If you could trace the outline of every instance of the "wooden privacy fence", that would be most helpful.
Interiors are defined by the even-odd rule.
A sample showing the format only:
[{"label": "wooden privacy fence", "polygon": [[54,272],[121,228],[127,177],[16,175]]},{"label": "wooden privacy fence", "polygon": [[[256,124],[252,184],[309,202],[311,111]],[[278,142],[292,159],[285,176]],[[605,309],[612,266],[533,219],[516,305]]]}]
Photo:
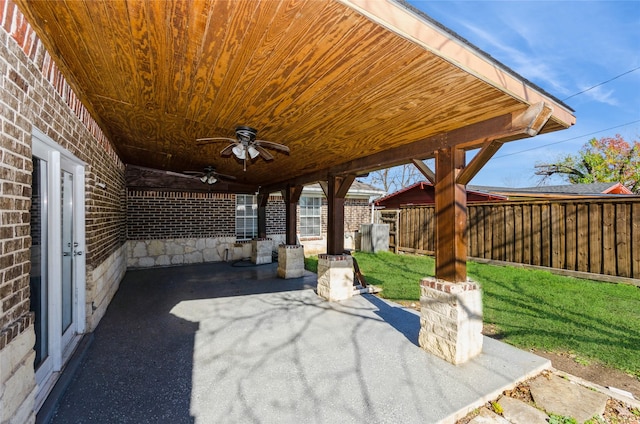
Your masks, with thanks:
[{"label": "wooden privacy fence", "polygon": [[[633,198],[526,201],[473,204],[468,206],[468,257],[502,261],[638,279],[640,275],[640,198]],[[434,240],[435,223],[433,206],[408,206],[400,209],[395,239],[399,251],[433,254],[435,249]]]}]

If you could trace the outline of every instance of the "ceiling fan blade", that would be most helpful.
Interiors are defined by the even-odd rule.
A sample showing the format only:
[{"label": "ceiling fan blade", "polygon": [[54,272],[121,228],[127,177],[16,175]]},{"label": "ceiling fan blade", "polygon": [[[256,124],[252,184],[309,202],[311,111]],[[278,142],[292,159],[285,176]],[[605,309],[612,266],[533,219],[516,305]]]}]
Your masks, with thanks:
[{"label": "ceiling fan blade", "polygon": [[206,144],[222,141],[233,142],[237,142],[237,140],[231,138],[223,137],[212,137],[208,138],[200,138],[196,139],[197,144],[201,145]]},{"label": "ceiling fan blade", "polygon": [[196,174],[199,172],[190,171],[186,171],[183,173],[176,172],[170,171],[165,171],[163,172],[167,175],[185,178],[196,178],[195,175],[188,175],[191,174]]},{"label": "ceiling fan blade", "polygon": [[262,158],[266,161],[270,161],[274,159],[273,155],[272,155],[266,150],[264,148],[257,144],[255,144],[254,147],[259,153]]},{"label": "ceiling fan blade", "polygon": [[286,146],[282,144],[268,141],[264,140],[255,140],[255,145],[280,151],[288,153],[290,152],[290,149]]},{"label": "ceiling fan blade", "polygon": [[214,175],[219,177],[223,179],[230,180],[236,180],[237,178],[235,176],[223,174],[217,172],[213,172]]},{"label": "ceiling fan blade", "polygon": [[233,143],[225,147],[220,153],[220,155],[224,157],[228,157],[232,155],[232,150],[236,145],[238,143]]}]

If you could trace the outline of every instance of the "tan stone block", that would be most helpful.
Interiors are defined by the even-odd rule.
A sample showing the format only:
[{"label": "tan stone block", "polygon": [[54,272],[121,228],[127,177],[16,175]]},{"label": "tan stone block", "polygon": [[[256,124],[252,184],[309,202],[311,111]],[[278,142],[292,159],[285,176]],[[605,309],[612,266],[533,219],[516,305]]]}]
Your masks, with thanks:
[{"label": "tan stone block", "polygon": [[330,301],[338,301],[347,299],[353,296],[353,277],[352,260],[349,256],[344,260],[335,260],[319,258],[318,267],[318,294],[322,297]]},{"label": "tan stone block", "polygon": [[141,267],[151,267],[155,266],[155,260],[151,257],[144,257],[139,259],[138,264]]},{"label": "tan stone block", "polygon": [[16,369],[21,366],[24,360],[30,353],[34,352],[33,347],[35,343],[35,336],[34,327],[30,326],[24,331],[12,340],[0,353],[0,382],[5,382]]},{"label": "tan stone block", "polygon": [[203,260],[205,262],[218,262],[222,260],[222,259],[218,253],[217,249],[213,248],[205,248],[202,250]]},{"label": "tan stone block", "polygon": [[133,258],[137,258],[149,256],[147,250],[146,244],[143,242],[134,242],[132,253]]},{"label": "tan stone block", "polygon": [[34,410],[35,398],[35,392],[36,390],[35,387],[31,394],[23,401],[22,405],[19,406],[14,415],[10,420],[8,424],[30,424],[35,423],[36,417]]},{"label": "tan stone block", "polygon": [[203,262],[203,257],[201,252],[195,251],[191,253],[189,253],[184,255],[184,263],[190,264],[201,263]]},{"label": "tan stone block", "polygon": [[182,255],[185,253],[185,249],[183,245],[174,240],[171,240],[166,242],[166,254],[170,255],[171,256],[178,255]]},{"label": "tan stone block", "polygon": [[[33,367],[33,362],[35,358],[35,352],[32,348],[32,343],[26,354],[21,356],[25,350],[24,344],[30,339],[35,341],[35,337],[33,334],[33,326],[24,333],[32,333],[18,342],[19,336],[6,346],[0,353],[0,360],[2,363],[2,382],[3,390],[0,394],[0,422],[9,422],[23,405],[24,401],[32,394],[36,387],[35,380],[35,373]],[[33,403],[30,404],[31,408],[33,408]]]},{"label": "tan stone block", "polygon": [[457,290],[452,293],[447,293],[422,285],[421,290],[421,327],[418,344],[426,350],[454,364],[463,363],[482,352],[482,307],[480,290]]},{"label": "tan stone block", "polygon": [[151,240],[148,245],[147,248],[148,255],[146,256],[159,256],[165,254],[165,245],[164,241],[160,240]]}]

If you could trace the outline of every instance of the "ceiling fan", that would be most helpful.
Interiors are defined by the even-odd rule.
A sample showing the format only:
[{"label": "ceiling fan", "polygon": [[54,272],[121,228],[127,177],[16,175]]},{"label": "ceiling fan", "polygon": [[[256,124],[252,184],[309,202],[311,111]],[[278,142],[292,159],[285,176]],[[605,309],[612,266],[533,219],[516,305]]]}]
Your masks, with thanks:
[{"label": "ceiling fan", "polygon": [[237,126],[235,130],[236,135],[236,139],[225,137],[202,138],[196,139],[198,144],[205,144],[222,141],[226,141],[231,143],[220,152],[221,156],[228,157],[234,154],[238,159],[243,161],[245,172],[247,160],[255,159],[258,155],[266,161],[270,161],[274,159],[273,155],[265,149],[271,149],[283,152],[288,154],[290,150],[288,147],[282,144],[269,141],[256,139],[257,134],[257,130],[248,126]]},{"label": "ceiling fan", "polygon": [[211,185],[215,183],[220,179],[232,180],[236,180],[236,177],[229,175],[227,175],[216,172],[215,167],[211,166],[206,166],[203,171],[184,171],[183,175],[184,174],[192,178],[198,178],[202,183],[206,183]]}]

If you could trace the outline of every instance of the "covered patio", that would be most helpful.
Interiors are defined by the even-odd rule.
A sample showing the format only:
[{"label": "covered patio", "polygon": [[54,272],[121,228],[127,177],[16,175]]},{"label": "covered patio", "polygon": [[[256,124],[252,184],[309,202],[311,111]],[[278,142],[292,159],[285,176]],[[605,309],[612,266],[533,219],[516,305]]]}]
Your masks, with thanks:
[{"label": "covered patio", "polygon": [[[458,367],[425,352],[418,346],[419,313],[368,294],[339,303],[322,301],[315,293],[316,274],[307,272],[302,278],[285,280],[277,278],[275,265],[235,266],[220,263],[128,272],[85,353],[84,359],[53,417],[53,423],[117,422],[122,423],[239,423],[256,422],[301,423],[426,423],[451,422],[496,396],[505,389],[550,365],[547,360],[491,339],[485,339],[483,354]],[[54,412],[55,403],[48,403],[38,417],[43,420]]]},{"label": "covered patio", "polygon": [[[163,1],[111,0],[3,1],[0,66],[3,71],[1,157],[8,180],[2,190],[3,235],[7,236],[0,259],[9,269],[2,274],[0,361],[9,364],[0,375],[2,419],[31,423],[83,337],[95,333],[95,341],[58,414],[62,423],[67,412],[105,417],[117,410],[122,421],[161,412],[196,421],[291,421],[303,414],[316,421],[437,421],[452,416],[542,366],[538,359],[482,338],[480,289],[466,274],[466,186],[502,144],[568,128],[576,122],[571,108],[401,0]],[[352,298],[352,266],[344,248],[346,197],[357,176],[399,164],[413,164],[434,184],[437,221],[435,280],[421,283],[427,303],[453,304],[457,309],[423,317],[368,296]],[[313,276],[291,277],[293,271],[303,272],[299,241],[302,187],[316,183],[322,187],[326,209],[313,209],[326,235],[326,254],[321,254],[315,295]],[[255,269],[236,269],[224,264],[128,271],[129,255],[145,256],[150,267],[184,263],[197,256],[203,262],[226,261],[250,243],[265,244],[264,259],[271,261],[273,239],[301,265],[283,270],[284,281],[276,280],[275,264]],[[131,227],[141,221],[149,231],[138,237]],[[280,149],[265,151],[267,143],[279,143]],[[201,143],[210,137],[225,143]],[[251,137],[241,141],[238,128]],[[426,166],[425,159],[435,159],[435,167]]]}]

